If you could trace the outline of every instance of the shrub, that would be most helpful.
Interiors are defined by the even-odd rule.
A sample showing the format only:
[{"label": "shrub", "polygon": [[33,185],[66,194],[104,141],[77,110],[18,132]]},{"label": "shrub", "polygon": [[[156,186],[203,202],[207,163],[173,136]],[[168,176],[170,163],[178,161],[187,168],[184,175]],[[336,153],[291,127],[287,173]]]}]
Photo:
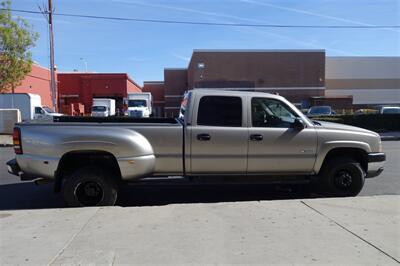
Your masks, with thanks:
[{"label": "shrub", "polygon": [[323,121],[339,123],[355,126],[371,130],[380,132],[385,131],[400,131],[400,114],[367,114],[363,115],[345,115],[325,117],[319,117],[314,119]]}]

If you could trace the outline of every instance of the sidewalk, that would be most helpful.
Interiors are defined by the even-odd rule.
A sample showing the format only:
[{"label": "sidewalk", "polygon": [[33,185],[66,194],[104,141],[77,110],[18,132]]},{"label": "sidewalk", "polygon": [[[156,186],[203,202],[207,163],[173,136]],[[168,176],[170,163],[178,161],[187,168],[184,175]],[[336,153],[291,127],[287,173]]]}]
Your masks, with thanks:
[{"label": "sidewalk", "polygon": [[176,204],[152,207],[117,207],[0,211],[0,264],[129,264],[237,264],[278,264],[385,265],[398,265],[400,258],[400,196],[377,196],[368,197],[273,201],[199,204]]},{"label": "sidewalk", "polygon": [[8,135],[0,134],[0,147],[11,147],[13,144],[12,136],[10,135]]}]

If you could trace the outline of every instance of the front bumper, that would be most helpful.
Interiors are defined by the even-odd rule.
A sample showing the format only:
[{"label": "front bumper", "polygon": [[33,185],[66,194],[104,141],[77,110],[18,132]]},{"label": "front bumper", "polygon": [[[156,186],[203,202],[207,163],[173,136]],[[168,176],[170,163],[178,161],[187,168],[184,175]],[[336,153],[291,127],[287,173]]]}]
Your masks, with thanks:
[{"label": "front bumper", "polygon": [[384,164],[386,160],[386,156],[385,153],[369,153],[368,156],[368,169],[367,178],[370,178],[378,176],[383,172],[384,168]]}]

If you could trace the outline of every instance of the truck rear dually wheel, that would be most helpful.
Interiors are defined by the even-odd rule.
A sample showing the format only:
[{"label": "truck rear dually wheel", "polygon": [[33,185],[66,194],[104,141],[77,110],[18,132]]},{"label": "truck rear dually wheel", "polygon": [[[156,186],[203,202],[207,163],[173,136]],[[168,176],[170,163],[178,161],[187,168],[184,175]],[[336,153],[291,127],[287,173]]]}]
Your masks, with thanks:
[{"label": "truck rear dually wheel", "polygon": [[330,196],[337,196],[341,197],[354,196],[358,195],[362,189],[364,185],[365,179],[365,172],[361,167],[360,163],[351,158],[344,157],[342,158],[334,158],[328,161],[321,171],[319,175],[319,180],[321,189]]},{"label": "truck rear dually wheel", "polygon": [[98,167],[91,166],[87,166],[79,169],[72,173],[65,181],[63,188],[63,194],[65,203],[71,207],[98,206],[113,206],[115,203],[117,198],[118,186],[111,173]]}]

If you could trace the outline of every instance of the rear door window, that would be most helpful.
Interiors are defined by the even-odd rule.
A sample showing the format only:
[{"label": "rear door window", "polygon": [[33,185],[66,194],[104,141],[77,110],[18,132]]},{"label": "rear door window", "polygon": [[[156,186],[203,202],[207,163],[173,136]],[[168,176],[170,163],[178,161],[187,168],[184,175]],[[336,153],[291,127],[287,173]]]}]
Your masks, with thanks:
[{"label": "rear door window", "polygon": [[217,96],[203,96],[200,100],[197,121],[197,125],[213,126],[232,127],[242,127],[242,99],[239,97]]}]

